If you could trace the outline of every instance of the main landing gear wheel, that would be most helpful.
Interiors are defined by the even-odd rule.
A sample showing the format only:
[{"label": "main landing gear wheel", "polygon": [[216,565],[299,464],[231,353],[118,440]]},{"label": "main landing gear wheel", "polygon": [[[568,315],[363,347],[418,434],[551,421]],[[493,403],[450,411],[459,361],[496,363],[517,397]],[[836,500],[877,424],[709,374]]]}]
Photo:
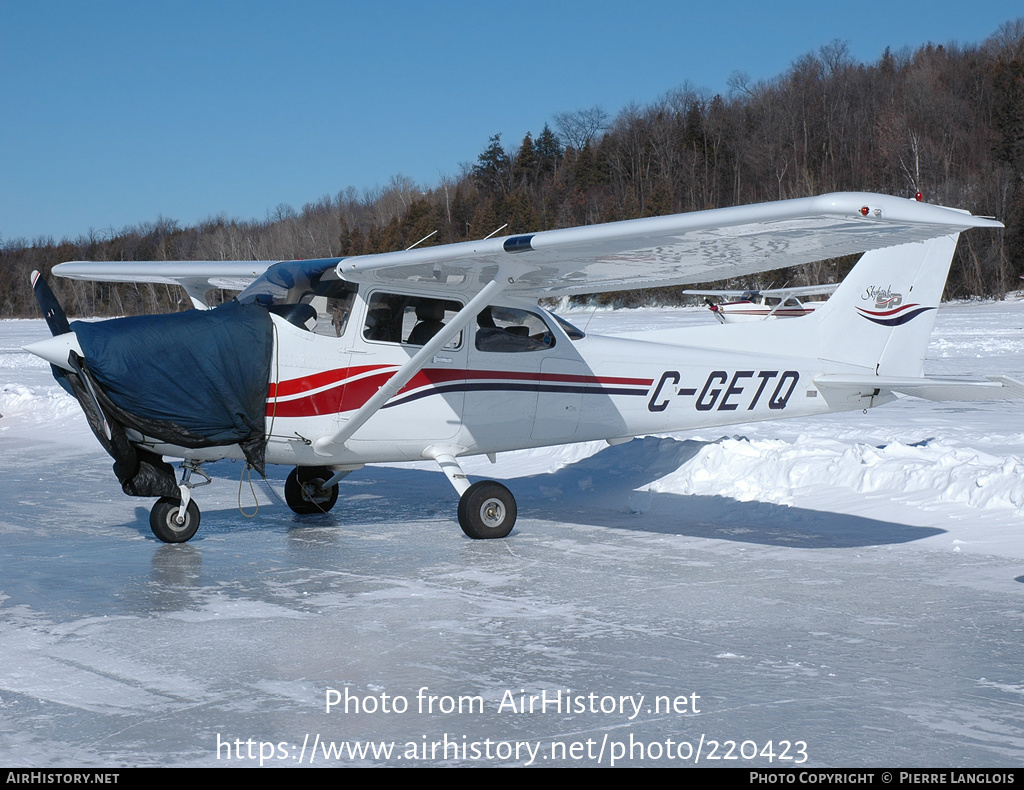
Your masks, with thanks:
[{"label": "main landing gear wheel", "polygon": [[285,485],[285,498],[288,505],[295,513],[302,514],[325,513],[331,510],[337,501],[339,493],[338,483],[326,490],[322,485],[335,474],[327,467],[296,467],[288,475]]},{"label": "main landing gear wheel", "polygon": [[194,500],[190,502],[182,513],[181,500],[169,497],[161,497],[153,507],[150,514],[150,523],[152,531],[157,538],[167,543],[179,543],[186,542],[194,536],[200,525],[200,511]]},{"label": "main landing gear wheel", "polygon": [[461,527],[466,535],[475,539],[486,539],[505,538],[511,531],[517,518],[517,506],[512,493],[504,486],[494,481],[479,481],[468,488],[460,499],[458,509],[458,519]]}]

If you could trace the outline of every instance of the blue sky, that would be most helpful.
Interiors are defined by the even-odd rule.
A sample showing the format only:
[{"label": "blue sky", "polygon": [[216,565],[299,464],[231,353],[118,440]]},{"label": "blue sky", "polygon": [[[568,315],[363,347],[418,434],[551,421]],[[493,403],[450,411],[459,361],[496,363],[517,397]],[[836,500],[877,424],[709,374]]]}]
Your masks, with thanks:
[{"label": "blue sky", "polygon": [[362,192],[401,174],[430,187],[477,157],[495,132],[513,146],[529,131],[536,135],[555,113],[600,105],[612,116],[631,102],[645,104],[688,81],[700,89],[725,93],[729,75],[740,70],[756,80],[778,76],[798,57],[840,38],[858,61],[873,62],[888,45],[895,50],[927,43],[979,43],[1005,22],[1024,15],[1020,1],[931,2],[661,2],[654,0],[563,2],[342,2],[338,1],[160,2],[0,0],[0,240],[76,237],[167,217],[186,225],[220,214],[243,219],[264,218],[280,203],[300,206],[351,186]]}]

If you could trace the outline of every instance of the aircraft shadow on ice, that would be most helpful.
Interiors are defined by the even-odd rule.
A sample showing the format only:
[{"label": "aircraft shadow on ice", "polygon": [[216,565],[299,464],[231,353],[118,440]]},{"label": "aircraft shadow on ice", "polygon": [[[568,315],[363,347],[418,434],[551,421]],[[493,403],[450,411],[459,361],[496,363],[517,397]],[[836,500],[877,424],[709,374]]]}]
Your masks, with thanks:
[{"label": "aircraft shadow on ice", "polygon": [[[607,448],[555,471],[512,479],[510,483],[522,505],[521,516],[534,522],[550,522],[799,548],[845,548],[906,543],[941,534],[945,530],[758,501],[741,501],[725,496],[691,495],[643,490],[656,481],[680,469],[711,442],[649,437]],[[260,518],[240,524],[236,509],[210,510],[204,528],[210,534],[277,528],[284,514],[292,530],[391,524],[401,530],[423,530],[423,517],[450,520],[446,492],[436,485],[437,471],[399,467],[371,467],[342,480],[338,505],[331,513],[295,518],[281,501],[261,505]],[[136,510],[140,534],[149,535],[147,510]],[[271,488],[280,489],[281,481],[270,476]],[[268,485],[257,487],[266,503]],[[517,532],[536,530],[526,523]]]},{"label": "aircraft shadow on ice", "polygon": [[839,548],[910,542],[945,532],[941,529],[908,525],[862,517],[757,501],[740,501],[726,496],[691,495],[643,490],[652,483],[676,471],[712,442],[649,437],[606,449],[555,472],[516,480],[516,489],[525,501],[542,501],[551,519],[566,523],[727,540],[758,544],[811,548]]}]

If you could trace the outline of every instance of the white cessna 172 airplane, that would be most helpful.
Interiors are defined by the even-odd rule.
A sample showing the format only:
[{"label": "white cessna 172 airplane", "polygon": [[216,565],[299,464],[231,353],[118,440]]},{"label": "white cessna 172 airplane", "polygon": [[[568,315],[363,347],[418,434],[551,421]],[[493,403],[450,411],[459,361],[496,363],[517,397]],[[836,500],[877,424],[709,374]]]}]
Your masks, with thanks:
[{"label": "white cessna 172 airplane", "polygon": [[715,303],[706,299],[710,311],[720,323],[734,323],[769,319],[803,317],[825,303],[824,301],[807,301],[799,298],[812,295],[825,295],[833,293],[839,284],[819,285],[761,289],[735,290],[683,290],[683,294],[709,297],[714,296],[728,301]]},{"label": "white cessna 172 airplane", "polygon": [[[235,300],[210,310],[69,324],[43,278],[33,275],[34,287],[54,337],[27,348],[53,364],[55,377],[79,399],[97,437],[115,459],[114,470],[126,494],[161,497],[151,511],[151,528],[160,540],[180,543],[194,536],[201,517],[191,489],[211,481],[201,465],[223,458],[244,458],[262,474],[264,462],[293,465],[285,486],[287,504],[298,513],[326,512],[337,502],[339,480],[365,464],[433,459],[459,495],[458,521],[470,538],[504,538],[517,520],[513,493],[496,481],[469,482],[459,463],[461,457],[591,440],[616,444],[641,435],[873,407],[906,395],[941,401],[1024,398],[1024,384],[1005,377],[971,381],[923,377],[924,355],[960,231],[1003,226],[994,220],[901,198],[862,193],[839,194],[565,229],[357,257],[281,262],[68,262],[54,268],[57,276],[100,281],[178,283],[201,309],[209,288],[246,286]],[[538,305],[539,298],[725,279],[862,251],[864,255],[826,304],[804,317],[783,321],[672,329],[609,337],[588,335]],[[162,455],[183,459],[180,482]]]}]

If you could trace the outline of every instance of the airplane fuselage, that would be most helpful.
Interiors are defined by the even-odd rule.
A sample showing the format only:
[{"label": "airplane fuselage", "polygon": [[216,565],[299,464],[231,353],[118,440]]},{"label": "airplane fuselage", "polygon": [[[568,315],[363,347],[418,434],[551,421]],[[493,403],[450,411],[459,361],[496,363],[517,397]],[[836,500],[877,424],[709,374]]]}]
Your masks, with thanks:
[{"label": "airplane fuselage", "polygon": [[[275,340],[272,380],[268,387],[266,460],[272,464],[342,466],[424,459],[427,448],[450,447],[453,455],[476,455],[575,442],[626,439],[643,434],[678,431],[826,413],[837,410],[819,394],[813,380],[822,373],[850,369],[816,359],[700,347],[707,336],[705,328],[678,329],[651,341],[630,337],[588,335],[574,340],[551,314],[529,301],[505,300],[510,309],[527,312],[545,324],[545,341],[521,350],[491,350],[477,338],[480,326],[470,326],[451,347],[438,354],[343,446],[325,457],[313,447],[312,441],[339,428],[417,350],[408,344],[368,339],[359,322],[359,303],[342,337],[319,334],[274,316]],[[154,442],[153,449],[162,454],[200,460],[242,456],[236,446],[184,449]],[[839,408],[856,408],[870,404],[855,402]]]}]

